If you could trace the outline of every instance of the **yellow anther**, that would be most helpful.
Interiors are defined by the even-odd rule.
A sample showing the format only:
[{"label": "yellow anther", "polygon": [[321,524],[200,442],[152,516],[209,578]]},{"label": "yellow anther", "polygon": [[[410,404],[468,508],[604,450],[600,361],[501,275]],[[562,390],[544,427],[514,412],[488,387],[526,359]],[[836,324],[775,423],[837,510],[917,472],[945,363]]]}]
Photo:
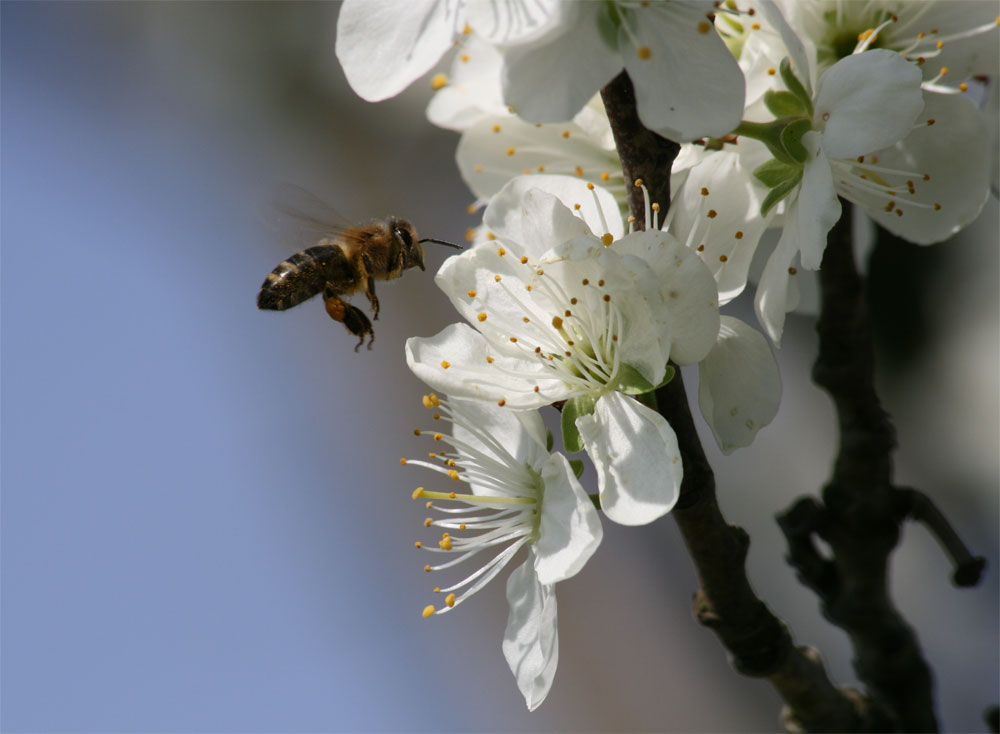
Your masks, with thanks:
[{"label": "yellow anther", "polygon": [[475,298],[477,294],[477,292],[473,289],[469,289],[467,292],[468,297],[471,298]]},{"label": "yellow anther", "polygon": [[601,238],[602,244],[605,246],[610,246],[613,242],[614,239],[612,233],[605,233]]},{"label": "yellow anther", "polygon": [[528,260],[527,256],[522,256],[520,259],[520,263],[523,264],[527,264]]},{"label": "yellow anther", "polygon": [[578,166],[576,166],[574,170],[575,175],[579,177],[583,177],[583,171],[582,167]]},{"label": "yellow anther", "polygon": [[486,360],[488,364],[492,364],[494,362],[494,358],[491,356],[487,355],[486,358]]},{"label": "yellow anther", "polygon": [[796,275],[798,270],[794,267],[789,267],[788,270],[789,275]]},{"label": "yellow anther", "polygon": [[488,232],[486,236],[488,240],[492,240],[491,241],[496,239],[496,237],[493,233],[489,232]]},{"label": "yellow anther", "polygon": [[407,464],[407,460],[405,458],[401,458],[400,460],[400,464],[402,465],[406,465]]},{"label": "yellow anther", "polygon": [[773,77],[776,73],[776,69],[773,67],[767,69],[767,74]]},{"label": "yellow anther", "polygon": [[495,282],[499,282],[498,283],[502,281],[502,277],[498,274],[497,273],[494,277]]},{"label": "yellow anther", "polygon": [[500,247],[497,251],[498,256],[502,257],[505,256],[506,252],[505,248]]},{"label": "yellow anther", "polygon": [[566,130],[562,132],[562,136],[565,140],[566,139],[570,138],[571,133],[570,130]]},{"label": "yellow anther", "polygon": [[459,528],[461,530],[466,530],[466,524],[464,523],[460,523]]},{"label": "yellow anther", "polygon": [[637,188],[642,186],[643,184],[643,179],[639,178],[635,180],[634,185]]},{"label": "yellow anther", "polygon": [[440,73],[433,76],[431,80],[431,85],[432,89],[436,91],[441,89],[448,85],[448,78],[444,73]]},{"label": "yellow anther", "polygon": [[563,321],[561,317],[557,316],[553,316],[552,321],[552,326],[557,329],[561,329],[563,325]]},{"label": "yellow anther", "polygon": [[715,209],[710,209],[707,213],[707,217],[711,219],[713,219],[717,217],[718,213]]},{"label": "yellow anther", "polygon": [[487,314],[484,312],[480,312],[477,316],[478,321],[483,322],[487,319]]},{"label": "yellow anther", "polygon": [[602,172],[600,175],[601,180],[605,182],[609,181],[610,175],[608,172]]},{"label": "yellow anther", "polygon": [[742,231],[737,231],[734,235],[735,239],[739,240],[743,238],[744,234]]},{"label": "yellow anther", "polygon": [[445,601],[446,605],[450,608],[454,606],[456,598],[453,592],[446,597]]},{"label": "yellow anther", "polygon": [[442,440],[443,436],[443,434],[439,433],[435,433],[433,436],[433,440],[438,441],[438,442]]},{"label": "yellow anther", "polygon": [[586,185],[589,191],[590,190],[594,190],[595,188],[594,184],[593,184],[589,182]]},{"label": "yellow anther", "polygon": [[539,173],[544,172],[545,168],[543,164],[539,164],[537,167],[537,170]]},{"label": "yellow anther", "polygon": [[699,193],[703,196],[708,196],[710,192],[708,188],[706,187],[702,187]]},{"label": "yellow anther", "polygon": [[442,360],[440,364],[440,365],[443,369],[447,369],[451,366],[449,362],[446,360]]},{"label": "yellow anther", "polygon": [[750,25],[753,30],[760,30],[761,27],[759,23],[754,23]]},{"label": "yellow anther", "polygon": [[414,429],[413,433],[414,433],[415,436],[420,436],[421,434],[421,433],[420,429]]},{"label": "yellow anther", "polygon": [[[703,34],[707,34],[711,29],[711,24],[706,21],[702,21],[698,23],[697,29],[699,33]],[[759,24],[753,24],[758,28],[759,28]]]},{"label": "yellow anther", "polygon": [[481,173],[483,170],[483,166],[479,164],[475,164],[473,171],[477,173]]},{"label": "yellow anther", "polygon": [[424,487],[418,487],[411,493],[411,498],[415,500],[423,496],[424,491]]},{"label": "yellow anther", "polygon": [[[637,57],[643,60],[648,60],[651,56],[651,50],[646,46],[640,46],[637,50]],[[700,24],[699,27],[700,30]]]},{"label": "yellow anther", "polygon": [[960,91],[964,92],[968,91],[968,85],[963,82],[958,85]]},{"label": "yellow anther", "polygon": [[414,547],[418,549],[422,548],[422,542],[420,541],[416,541],[414,545],[416,546]]},{"label": "yellow anther", "polygon": [[433,615],[436,609],[431,605],[427,605],[423,610],[422,614],[425,619]]},{"label": "yellow anther", "polygon": [[443,550],[449,551],[452,550],[452,543],[450,537],[443,537],[438,543],[439,547]]},{"label": "yellow anther", "polygon": [[505,406],[506,402],[506,400],[502,398],[497,403],[498,406],[501,407]]},{"label": "yellow anther", "polygon": [[455,470],[454,469],[450,469],[447,473],[449,477],[450,478],[454,481],[458,481],[460,477],[459,478],[459,473]]},{"label": "yellow anther", "polygon": [[514,147],[509,147],[506,151],[506,155],[510,156],[514,155],[516,151]]},{"label": "yellow anther", "polygon": [[578,203],[574,203],[573,207],[574,211],[576,211],[580,210],[581,206],[582,205]]},{"label": "yellow anther", "polygon": [[434,404],[431,395],[427,394],[422,396],[421,401],[424,407],[430,409]]},{"label": "yellow anther", "polygon": [[728,256],[724,254],[723,254],[719,256],[719,260],[724,263],[728,261]]},{"label": "yellow anther", "polygon": [[424,568],[425,572],[429,572],[433,569],[432,568],[430,564],[426,564]]}]

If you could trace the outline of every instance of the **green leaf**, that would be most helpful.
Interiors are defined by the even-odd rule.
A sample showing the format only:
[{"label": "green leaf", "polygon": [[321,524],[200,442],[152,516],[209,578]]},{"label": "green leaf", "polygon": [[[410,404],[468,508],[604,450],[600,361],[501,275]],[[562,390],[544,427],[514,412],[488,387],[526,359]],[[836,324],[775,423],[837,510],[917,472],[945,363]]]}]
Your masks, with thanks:
[{"label": "green leaf", "polygon": [[584,470],[584,461],[577,459],[569,459],[568,462],[573,472],[578,480],[582,474]]},{"label": "green leaf", "polygon": [[798,117],[806,115],[806,107],[798,97],[790,92],[782,91],[768,90],[764,95],[764,102],[768,109],[778,118],[792,116]]},{"label": "green leaf", "polygon": [[635,369],[626,363],[620,366],[618,382],[615,389],[625,394],[634,395],[645,393],[655,389],[656,388]]},{"label": "green leaf", "polygon": [[761,217],[766,216],[769,211],[778,203],[788,196],[800,182],[802,177],[801,169],[795,177],[787,179],[783,182],[771,188],[771,189],[761,206]]},{"label": "green leaf", "polygon": [[808,152],[802,142],[803,135],[812,130],[812,125],[809,119],[801,118],[786,125],[781,134],[781,142],[783,147],[794,160],[800,164],[805,164],[809,156]]},{"label": "green leaf", "polygon": [[551,430],[546,429],[546,451],[551,453],[554,443],[554,438]]},{"label": "green leaf", "polygon": [[789,58],[785,57],[780,64],[780,74],[789,92],[800,100],[808,117],[812,119],[813,113],[813,107],[811,98],[798,78],[791,69],[791,63]]},{"label": "green leaf", "polygon": [[589,396],[578,396],[568,399],[563,407],[561,415],[561,423],[565,450],[569,453],[576,453],[583,450],[584,446],[582,438],[576,426],[576,419],[581,416],[593,414],[596,399]]},{"label": "green leaf", "polygon": [[765,123],[742,121],[734,131],[735,135],[746,137],[760,141],[765,145],[774,157],[788,164],[795,164],[796,162],[787,152],[781,142],[781,133],[792,118],[784,118]]}]

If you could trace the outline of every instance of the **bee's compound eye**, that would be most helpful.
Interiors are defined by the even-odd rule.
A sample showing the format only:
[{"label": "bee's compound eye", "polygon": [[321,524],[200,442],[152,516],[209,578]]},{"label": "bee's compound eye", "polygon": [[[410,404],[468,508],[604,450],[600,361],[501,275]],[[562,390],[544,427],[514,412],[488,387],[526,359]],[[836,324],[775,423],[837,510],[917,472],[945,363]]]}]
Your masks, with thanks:
[{"label": "bee's compound eye", "polygon": [[397,227],[394,231],[397,237],[402,241],[404,245],[408,248],[412,247],[413,243],[413,239],[410,232],[405,228],[401,227]]}]

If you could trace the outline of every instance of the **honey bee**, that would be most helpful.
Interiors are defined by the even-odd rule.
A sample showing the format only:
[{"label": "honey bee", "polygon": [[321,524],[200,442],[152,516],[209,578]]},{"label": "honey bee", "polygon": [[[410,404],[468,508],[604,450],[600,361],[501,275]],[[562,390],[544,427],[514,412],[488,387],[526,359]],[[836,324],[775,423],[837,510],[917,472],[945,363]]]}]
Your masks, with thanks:
[{"label": "honey bee", "polygon": [[[375,321],[379,314],[379,301],[375,291],[375,281],[396,279],[413,266],[425,270],[422,243],[431,242],[458,249],[463,249],[452,243],[430,238],[418,239],[415,229],[408,221],[394,217],[369,222],[358,226],[344,227],[330,223],[331,215],[318,216],[303,214],[300,209],[276,204],[283,214],[321,234],[318,244],[298,252],[281,262],[265,279],[258,294],[257,305],[259,309],[286,311],[322,292],[327,313],[333,319],[342,323],[350,333],[360,338],[355,353],[368,337],[368,350],[375,339],[372,323],[363,311],[342,298],[362,290],[368,299]],[[298,200],[312,200],[312,209],[332,213],[330,209],[303,190],[287,187]]]}]

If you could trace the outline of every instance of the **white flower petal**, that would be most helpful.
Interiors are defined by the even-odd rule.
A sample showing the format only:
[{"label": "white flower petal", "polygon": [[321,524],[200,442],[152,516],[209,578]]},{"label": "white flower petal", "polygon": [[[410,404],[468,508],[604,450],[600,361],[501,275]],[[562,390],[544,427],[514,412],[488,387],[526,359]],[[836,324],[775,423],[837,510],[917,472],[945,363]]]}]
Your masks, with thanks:
[{"label": "white flower petal", "polygon": [[[776,49],[768,53],[765,49],[761,56],[770,56],[773,60],[770,66],[777,68],[777,63],[786,55],[790,58],[791,69],[805,88],[806,92],[811,94],[815,84],[815,70],[809,61],[815,55],[810,43],[809,50],[801,37],[792,30],[779,8],[770,0],[762,0],[757,7],[765,23],[780,36],[782,49]],[[765,34],[753,33],[750,37],[748,46],[756,40],[765,40]],[[777,44],[769,43],[772,47]]]},{"label": "white flower petal", "polygon": [[341,8],[337,24],[336,53],[350,85],[358,95],[369,101],[380,101],[396,95],[432,68],[451,46],[461,28],[458,24],[459,5],[438,0],[411,0],[401,3],[390,0],[346,0]]},{"label": "white flower petal", "polygon": [[875,49],[843,58],[823,74],[819,82],[814,105],[814,125],[823,132],[822,143],[824,151],[830,158],[851,158],[867,154],[893,144],[907,135],[924,106],[920,85],[922,78],[919,68],[888,49]]},{"label": "white flower petal", "polygon": [[[671,208],[670,232],[700,256],[717,280],[720,304],[725,304],[740,294],[746,286],[749,268],[761,236],[772,220],[774,208],[764,217],[760,217],[760,206],[768,191],[752,174],[752,169],[769,158],[765,147],[747,139],[739,142],[740,153],[724,150],[708,154],[688,170],[683,182],[676,186]],[[757,154],[754,160],[742,153],[749,147]],[[708,211],[715,211],[716,217],[708,217]]]},{"label": "white flower petal", "polygon": [[[407,340],[405,350],[408,365],[416,376],[435,390],[454,396],[479,399],[495,402],[502,400],[507,407],[519,409],[537,408],[569,396],[562,381],[550,379],[551,372],[541,364],[497,353],[481,334],[465,324],[453,324],[430,338],[413,337]],[[489,355],[493,363],[486,362]]]},{"label": "white flower petal", "polygon": [[704,136],[720,137],[732,131],[740,122],[744,104],[745,84],[742,71],[713,26],[706,21],[706,4],[672,2],[651,4],[648,8],[635,8],[635,26],[627,32],[624,26],[619,29],[619,46],[625,67],[634,86],[639,116],[645,126],[672,140],[689,141]]},{"label": "white flower petal", "polygon": [[607,12],[604,2],[571,3],[578,11],[575,23],[561,35],[542,43],[510,48],[505,55],[503,79],[504,97],[520,118],[534,123],[562,122],[572,119],[596,93],[622,70],[623,64],[618,49],[607,46],[598,29],[598,17]]},{"label": "white flower petal", "polygon": [[543,41],[551,36],[559,34],[572,23],[576,13],[573,3],[567,3],[556,0],[466,0],[466,19],[475,32],[489,42],[499,46],[525,44]]},{"label": "white flower petal", "polygon": [[555,196],[536,187],[541,176],[520,176],[507,183],[491,200],[484,213],[484,224],[497,238],[517,245],[517,256],[523,255],[534,261],[551,248],[577,236],[591,233],[587,224],[575,215]]},{"label": "white flower petal", "polygon": [[[803,138],[803,143],[811,156],[805,165],[794,215],[797,219],[798,248],[801,254],[802,267],[812,270],[819,269],[826,246],[828,232],[839,219],[842,212],[835,188],[830,163],[819,144],[819,133],[810,130]],[[791,212],[786,212],[786,229],[792,216]]]},{"label": "white flower petal", "polygon": [[557,606],[554,586],[540,584],[534,569],[532,553],[524,563],[512,572],[507,581],[507,597],[510,609],[502,646],[503,652],[529,710],[535,710],[545,699],[552,685],[558,662]]},{"label": "white flower petal", "polygon": [[634,400],[616,392],[603,395],[598,401],[593,414],[578,418],[576,423],[598,475],[598,484],[602,508],[609,519],[624,525],[640,525],[650,523],[670,511],[678,499],[683,470],[675,434],[664,417]]},{"label": "white flower petal", "polygon": [[509,117],[502,96],[501,79],[502,57],[498,51],[475,34],[464,35],[459,52],[455,57],[446,85],[433,95],[427,107],[427,117],[434,125],[462,132],[486,117],[497,116]]},{"label": "white flower petal", "polygon": [[750,445],[760,429],[771,422],[777,413],[781,394],[781,382],[777,364],[764,336],[741,320],[728,316],[723,316],[717,345],[699,365],[699,406],[721,450],[727,454],[738,448]]},{"label": "white flower petal", "polygon": [[542,468],[542,478],[545,486],[539,530],[539,537],[535,545],[535,569],[541,584],[553,584],[571,577],[579,572],[596,550],[603,537],[603,531],[598,513],[591,499],[580,484],[566,458],[561,454],[552,454]]},{"label": "white flower petal", "polygon": [[798,218],[794,203],[786,215],[786,222],[778,242],[767,261],[758,285],[755,298],[755,308],[759,321],[775,344],[780,345],[786,313],[791,309],[790,277],[792,277],[789,271],[798,249]]},{"label": "white flower petal", "polygon": [[[914,194],[909,194],[905,185],[898,188],[898,206],[887,212],[884,199],[844,195],[862,206],[877,223],[906,240],[919,244],[929,244],[945,240],[977,218],[989,196],[991,164],[995,164],[997,158],[984,153],[984,146],[989,136],[983,116],[965,96],[924,92],[925,108],[921,119],[934,119],[934,125],[920,124],[903,140],[891,147],[878,152],[879,165],[892,169],[914,171]],[[929,174],[929,181],[921,180],[924,173]],[[906,206],[915,202],[924,206]],[[904,212],[900,217],[894,209]]]},{"label": "white flower petal", "polygon": [[[450,394],[448,401],[455,413],[460,413],[464,419],[453,422],[452,433],[455,438],[489,455],[497,455],[497,443],[506,450],[515,464],[522,464],[538,472],[549,458],[546,446],[546,430],[540,414],[534,410],[518,410],[498,409],[494,404],[483,401],[458,398]],[[483,442],[483,433],[492,438],[495,442]],[[475,427],[470,429],[467,424]],[[469,481],[474,486],[475,482]]]}]

